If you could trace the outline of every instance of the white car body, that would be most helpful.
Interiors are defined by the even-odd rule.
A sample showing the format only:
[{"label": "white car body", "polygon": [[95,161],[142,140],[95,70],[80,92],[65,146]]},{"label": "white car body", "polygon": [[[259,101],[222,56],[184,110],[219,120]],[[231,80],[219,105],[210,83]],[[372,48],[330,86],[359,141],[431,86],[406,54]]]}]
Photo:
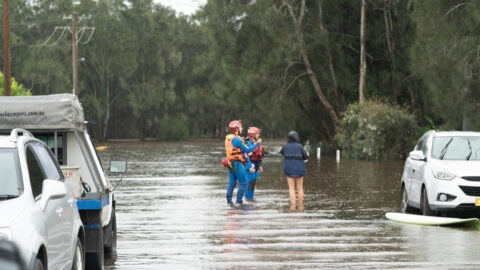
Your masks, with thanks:
[{"label": "white car body", "polygon": [[[451,214],[468,213],[474,216],[480,216],[480,132],[464,132],[460,131],[442,132],[429,131],[423,135],[407,159],[405,165],[401,181],[403,189],[406,193],[406,197],[402,196],[402,210],[406,208],[420,208],[424,214],[429,212],[435,214]],[[426,200],[422,195],[425,188]],[[428,203],[429,209],[425,206],[424,202]]]},{"label": "white car body", "polygon": [[[16,153],[16,163],[18,167],[19,189],[18,197],[0,200],[0,239],[5,239],[14,242],[19,249],[20,254],[28,269],[32,269],[37,258],[41,259],[46,269],[72,269],[78,238],[82,242],[83,247],[84,231],[75,200],[70,188],[64,181],[64,177],[53,155],[43,142],[34,138],[26,131],[14,130],[10,136],[0,136],[0,151],[7,151]],[[61,179],[45,179],[36,185],[37,189],[41,183],[40,195],[34,196],[36,190],[31,183],[31,176],[34,170],[30,168],[32,163],[32,152],[44,175],[52,175],[48,170],[56,167]],[[42,166],[42,160],[46,161],[50,157],[50,166]],[[2,194],[2,186],[0,186],[0,194]],[[22,137],[17,133],[23,133]]]}]

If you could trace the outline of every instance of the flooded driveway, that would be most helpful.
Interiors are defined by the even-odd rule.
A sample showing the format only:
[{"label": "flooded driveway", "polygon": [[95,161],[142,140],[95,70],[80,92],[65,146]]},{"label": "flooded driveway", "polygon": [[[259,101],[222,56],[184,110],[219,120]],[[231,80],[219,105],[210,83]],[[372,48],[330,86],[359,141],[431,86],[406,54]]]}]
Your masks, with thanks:
[{"label": "flooded driveway", "polygon": [[[278,153],[281,143],[266,144],[267,150],[273,153],[265,158],[263,174],[257,184],[255,197],[257,201],[233,206],[226,205],[227,171],[218,164],[224,155],[223,141],[219,140],[178,143],[110,143],[107,150],[100,153],[105,166],[112,159],[125,159],[129,161],[128,175],[116,189],[118,234],[118,256],[106,262],[107,269],[212,269],[305,268],[330,269],[480,269],[480,231],[473,229],[418,226],[394,223],[384,218],[384,212],[398,211],[400,203],[399,192],[399,181],[403,167],[403,161],[367,162],[342,160],[341,164],[336,164],[334,158],[324,157],[320,160],[313,158],[307,163],[308,174],[304,181],[305,195],[305,211],[301,213],[289,213],[288,186],[282,172],[282,158]],[[110,176],[113,183],[117,179]]]}]

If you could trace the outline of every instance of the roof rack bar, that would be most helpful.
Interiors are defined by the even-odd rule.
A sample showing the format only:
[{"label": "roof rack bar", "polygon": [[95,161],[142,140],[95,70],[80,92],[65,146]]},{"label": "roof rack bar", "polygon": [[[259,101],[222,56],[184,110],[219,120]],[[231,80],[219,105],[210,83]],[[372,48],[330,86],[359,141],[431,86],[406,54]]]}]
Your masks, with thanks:
[{"label": "roof rack bar", "polygon": [[12,130],[10,134],[10,141],[12,142],[16,142],[18,139],[20,133],[24,136],[33,137],[31,138],[35,137],[28,131],[24,129],[20,128],[16,128]]}]

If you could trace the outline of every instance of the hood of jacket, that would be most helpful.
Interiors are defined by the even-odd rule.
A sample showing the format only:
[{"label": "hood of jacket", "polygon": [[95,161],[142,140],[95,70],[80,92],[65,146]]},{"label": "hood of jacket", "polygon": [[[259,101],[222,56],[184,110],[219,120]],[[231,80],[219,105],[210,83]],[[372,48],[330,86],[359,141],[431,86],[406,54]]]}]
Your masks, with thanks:
[{"label": "hood of jacket", "polygon": [[300,139],[298,133],[295,131],[290,131],[287,136],[288,143],[289,142],[293,142],[300,143]]}]

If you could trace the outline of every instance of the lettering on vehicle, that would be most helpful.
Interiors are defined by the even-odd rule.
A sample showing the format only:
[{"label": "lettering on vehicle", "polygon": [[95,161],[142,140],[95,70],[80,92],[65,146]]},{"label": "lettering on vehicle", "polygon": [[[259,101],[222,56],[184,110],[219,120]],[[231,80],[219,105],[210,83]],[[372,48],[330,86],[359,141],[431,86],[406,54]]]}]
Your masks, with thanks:
[{"label": "lettering on vehicle", "polygon": [[0,117],[10,117],[27,116],[44,116],[45,114],[45,113],[41,111],[27,112],[11,112],[3,111],[5,112],[0,112]]}]

